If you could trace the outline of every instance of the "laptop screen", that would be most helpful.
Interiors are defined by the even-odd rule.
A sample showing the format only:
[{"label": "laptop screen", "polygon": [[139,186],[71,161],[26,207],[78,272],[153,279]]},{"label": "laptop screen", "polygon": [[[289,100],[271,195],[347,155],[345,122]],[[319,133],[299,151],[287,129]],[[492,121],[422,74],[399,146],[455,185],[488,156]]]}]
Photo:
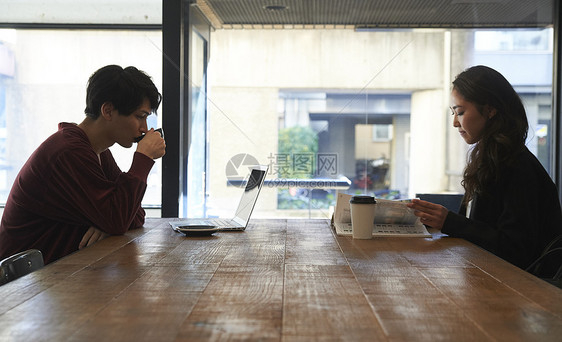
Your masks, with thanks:
[{"label": "laptop screen", "polygon": [[235,220],[242,224],[246,224],[250,217],[267,173],[268,166],[259,165],[251,168],[251,172],[247,182],[246,186],[235,215]]}]

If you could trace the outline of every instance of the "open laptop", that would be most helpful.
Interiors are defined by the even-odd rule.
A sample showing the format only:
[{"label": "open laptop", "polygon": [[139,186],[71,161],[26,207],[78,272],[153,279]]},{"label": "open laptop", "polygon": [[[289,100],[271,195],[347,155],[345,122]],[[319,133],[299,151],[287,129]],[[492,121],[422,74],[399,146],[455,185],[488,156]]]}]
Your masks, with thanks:
[{"label": "open laptop", "polygon": [[250,167],[250,174],[236,211],[234,218],[229,219],[219,218],[189,218],[178,221],[171,221],[170,224],[175,231],[181,228],[198,227],[207,227],[219,230],[245,230],[248,223],[259,194],[264,182],[268,169],[268,165],[257,165]]}]

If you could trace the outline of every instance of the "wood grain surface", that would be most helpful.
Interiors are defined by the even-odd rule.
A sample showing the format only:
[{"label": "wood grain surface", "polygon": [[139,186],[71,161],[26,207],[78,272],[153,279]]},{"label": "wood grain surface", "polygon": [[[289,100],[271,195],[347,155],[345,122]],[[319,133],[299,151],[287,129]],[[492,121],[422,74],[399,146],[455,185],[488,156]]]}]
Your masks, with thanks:
[{"label": "wood grain surface", "polygon": [[0,287],[0,341],[559,341],[562,334],[562,290],[542,281],[470,243],[434,233],[432,238],[384,238],[360,240],[335,235],[327,220],[253,220],[245,232],[219,232],[209,237],[187,237],[172,230],[168,223],[170,219],[148,219],[144,228],[128,232],[123,236],[113,236],[53,263],[36,272]]}]

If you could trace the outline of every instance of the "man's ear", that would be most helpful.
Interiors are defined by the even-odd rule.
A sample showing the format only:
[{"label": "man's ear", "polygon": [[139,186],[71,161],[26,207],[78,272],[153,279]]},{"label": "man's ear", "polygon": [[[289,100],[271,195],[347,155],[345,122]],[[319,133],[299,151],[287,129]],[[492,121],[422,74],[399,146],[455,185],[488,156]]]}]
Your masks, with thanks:
[{"label": "man's ear", "polygon": [[114,107],[112,103],[110,102],[104,102],[101,107],[100,109],[101,113],[101,115],[105,120],[110,121],[112,120]]}]

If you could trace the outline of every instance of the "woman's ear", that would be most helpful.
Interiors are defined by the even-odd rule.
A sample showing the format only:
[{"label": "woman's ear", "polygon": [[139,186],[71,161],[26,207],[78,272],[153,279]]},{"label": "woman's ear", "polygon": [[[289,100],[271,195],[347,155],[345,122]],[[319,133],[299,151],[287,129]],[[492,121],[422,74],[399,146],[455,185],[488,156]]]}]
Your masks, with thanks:
[{"label": "woman's ear", "polygon": [[488,105],[486,105],[485,108],[486,115],[488,119],[489,119],[493,118],[496,114],[497,112],[496,108],[492,107]]},{"label": "woman's ear", "polygon": [[114,107],[112,103],[110,102],[104,102],[101,107],[100,109],[101,113],[101,115],[105,120],[110,121],[112,120],[112,118]]}]

